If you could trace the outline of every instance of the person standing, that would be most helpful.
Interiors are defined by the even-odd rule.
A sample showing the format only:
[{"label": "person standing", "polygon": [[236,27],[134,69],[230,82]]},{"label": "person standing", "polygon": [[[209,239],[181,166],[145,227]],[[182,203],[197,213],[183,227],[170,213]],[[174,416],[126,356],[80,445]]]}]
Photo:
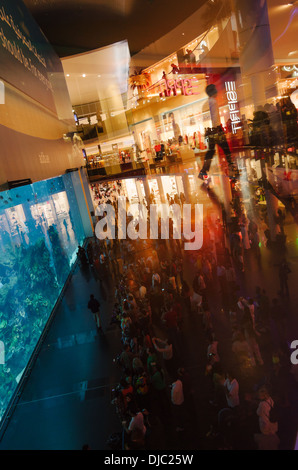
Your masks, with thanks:
[{"label": "person standing", "polygon": [[209,340],[209,342],[207,350],[207,361],[209,365],[213,366],[215,363],[220,362],[220,358],[218,352],[218,341],[217,341],[212,333],[210,333]]},{"label": "person standing", "polygon": [[161,279],[159,273],[155,271],[152,276],[152,288],[156,286],[160,286],[161,284]]},{"label": "person standing", "polygon": [[176,430],[177,432],[185,430],[184,429],[184,401],[183,384],[179,377],[180,376],[178,376],[176,381],[172,383],[171,388],[171,401],[173,406],[173,410],[174,418],[176,425]]},{"label": "person standing", "polygon": [[164,364],[170,376],[173,376],[176,369],[175,364],[175,360],[173,354],[173,347],[170,341],[166,339],[167,340],[162,340],[159,338],[153,337],[152,340],[153,345],[155,349],[163,355]]},{"label": "person standing", "polygon": [[177,371],[179,379],[181,380],[183,389],[184,401],[186,410],[185,410],[188,415],[191,419],[195,419],[196,417],[196,409],[194,395],[194,390],[190,374],[189,373],[184,367],[180,367]]},{"label": "person standing", "polygon": [[126,373],[130,373],[132,372],[132,368],[133,354],[131,351],[130,345],[126,343],[124,346],[124,348],[120,356],[119,361],[121,365]]},{"label": "person standing", "polygon": [[95,298],[93,294],[91,294],[90,297],[88,304],[88,309],[91,310],[91,311],[94,316],[94,320],[95,318],[96,325],[99,330],[102,330],[100,314],[100,305],[99,301]]},{"label": "person standing", "polygon": [[234,353],[238,366],[243,370],[241,371],[249,370],[253,364],[256,365],[253,353],[247,341],[244,336],[243,332],[238,330],[233,334],[232,341],[232,352]]},{"label": "person standing", "polygon": [[279,278],[280,282],[281,294],[283,297],[286,293],[287,298],[288,296],[289,298],[288,278],[288,276],[291,272],[291,271],[288,264],[285,258],[279,266]]},{"label": "person standing", "polygon": [[127,428],[127,421],[122,421],[123,427],[129,437],[129,446],[133,449],[143,449],[145,444],[145,440],[147,429],[144,422],[144,417],[142,412],[138,410],[134,405],[129,408],[130,422]]},{"label": "person standing", "polygon": [[224,153],[230,169],[235,170],[231,158],[231,152],[226,137],[224,130],[221,124],[218,105],[217,100],[217,90],[215,84],[209,84],[205,90],[209,98],[209,106],[211,117],[212,125],[212,129],[208,128],[206,132],[206,137],[208,137],[209,147],[205,157],[204,163],[198,177],[203,180],[207,175],[209,171],[211,165],[212,159],[215,153],[215,148],[216,144],[220,146]]},{"label": "person standing", "polygon": [[239,405],[240,401],[239,400],[239,386],[238,382],[231,372],[226,374],[226,379],[224,383],[226,398],[228,407],[234,409],[236,409]]},{"label": "person standing", "polygon": [[256,361],[262,367],[264,363],[260,350],[256,337],[261,335],[254,327],[253,321],[250,310],[246,305],[244,308],[244,313],[242,321],[242,325],[244,332],[245,339],[248,343],[253,355],[251,359],[252,359],[252,366],[256,366]]},{"label": "person standing", "polygon": [[182,281],[181,290],[181,296],[183,305],[185,308],[188,315],[192,314],[191,313],[191,292],[190,288],[188,284],[185,280]]},{"label": "person standing", "polygon": [[217,266],[217,278],[219,283],[220,289],[223,299],[223,301],[227,293],[226,271],[226,269],[223,262],[219,262]]},{"label": "person standing", "polygon": [[270,418],[270,413],[274,406],[274,402],[269,393],[266,387],[260,387],[258,394],[260,401],[259,405],[256,412],[259,418],[259,422],[260,434],[254,434],[255,442],[257,443],[259,450],[278,450],[279,445],[280,441],[277,435],[278,429],[278,422],[272,422]]},{"label": "person standing", "polygon": [[200,295],[205,298],[206,292],[206,286],[204,278],[201,272],[202,271],[197,271],[195,276],[193,280],[193,284],[192,285],[194,292]]},{"label": "person standing", "polygon": [[169,421],[171,415],[170,402],[169,398],[167,394],[167,389],[166,385],[165,374],[163,370],[159,364],[152,367],[152,373],[150,377],[152,388],[153,398],[152,402],[154,402],[154,406],[157,408],[158,414],[160,418]]},{"label": "person standing", "polygon": [[255,307],[254,302],[252,298],[249,298],[247,304],[248,307],[250,312],[253,328],[254,330],[255,328],[255,322],[256,324],[255,317]]},{"label": "person standing", "polygon": [[175,353],[179,355],[180,347],[180,342],[178,322],[178,315],[176,307],[176,305],[172,303],[168,305],[166,310],[163,314],[161,319],[165,326],[168,336],[169,339],[174,348]]},{"label": "person standing", "polygon": [[224,384],[224,389],[227,403],[227,407],[221,409],[218,414],[218,430],[221,435],[226,443],[233,441],[233,434],[236,427],[237,419],[237,413],[239,406],[239,386],[238,382],[233,374],[227,372],[226,377]]}]

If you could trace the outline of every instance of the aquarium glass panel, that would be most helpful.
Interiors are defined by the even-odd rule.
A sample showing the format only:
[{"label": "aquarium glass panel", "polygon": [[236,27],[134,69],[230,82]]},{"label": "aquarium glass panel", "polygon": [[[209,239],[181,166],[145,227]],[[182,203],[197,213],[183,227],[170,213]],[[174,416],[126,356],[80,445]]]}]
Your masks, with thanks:
[{"label": "aquarium glass panel", "polygon": [[24,186],[0,193],[0,381],[0,420],[2,418],[50,315],[68,276],[76,257],[78,245],[83,243],[85,236],[77,199],[69,174]]}]

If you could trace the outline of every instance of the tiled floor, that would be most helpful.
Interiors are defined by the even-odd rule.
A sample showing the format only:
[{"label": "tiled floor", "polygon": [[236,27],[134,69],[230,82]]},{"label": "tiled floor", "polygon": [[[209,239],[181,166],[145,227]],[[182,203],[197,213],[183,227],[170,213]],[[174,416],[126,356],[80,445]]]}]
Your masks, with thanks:
[{"label": "tiled floor", "polygon": [[[87,442],[92,449],[106,449],[106,441],[111,433],[120,430],[120,424],[110,403],[111,389],[117,381],[119,372],[112,360],[119,351],[120,342],[118,329],[109,325],[108,303],[102,300],[99,286],[91,276],[88,283],[77,267],[54,319],[51,327],[2,440],[0,444],[0,449],[31,449],[35,450],[46,449],[79,449]],[[92,315],[86,306],[91,292],[99,298],[102,305],[105,335],[98,334]]]},{"label": "tiled floor", "polygon": [[[31,374],[26,384],[0,444],[0,449],[13,450],[47,450],[79,450],[86,443],[93,449],[107,449],[106,441],[112,433],[121,431],[121,426],[111,401],[111,390],[120,378],[120,372],[113,360],[121,349],[119,328],[110,324],[113,289],[109,293],[106,287],[107,299],[103,295],[100,287],[91,274],[87,275],[77,267],[59,307]],[[207,342],[200,316],[185,318],[183,332],[185,340],[180,359],[188,369],[192,378],[195,394],[189,431],[178,436],[172,429],[164,428],[160,422],[155,423],[148,447],[154,449],[216,449],[216,443],[205,438],[211,420],[216,416],[209,403],[211,388],[209,378],[205,376]],[[247,295],[254,295],[256,284],[265,288],[271,300],[279,290],[277,271],[274,265],[279,256],[262,247],[262,261],[260,269],[250,255],[246,260],[246,270],[240,282],[242,292]],[[298,338],[298,292],[296,288],[298,276],[297,249],[295,227],[288,226],[288,257],[291,263],[292,272],[289,283],[291,295],[287,310],[287,335],[289,340]],[[222,312],[215,285],[208,294],[214,318],[215,329],[220,345],[220,353],[227,365],[233,360],[230,349],[230,327],[228,315]],[[292,448],[297,426],[297,385],[292,386],[290,396],[291,406],[284,409],[280,427],[281,435],[281,448]],[[101,301],[104,335],[97,332],[92,315],[86,306],[91,292]],[[266,364],[270,365],[270,358],[264,344],[263,351]],[[192,281],[193,271],[186,265],[187,278]],[[254,381],[262,377],[264,371],[260,370],[255,374]]]}]

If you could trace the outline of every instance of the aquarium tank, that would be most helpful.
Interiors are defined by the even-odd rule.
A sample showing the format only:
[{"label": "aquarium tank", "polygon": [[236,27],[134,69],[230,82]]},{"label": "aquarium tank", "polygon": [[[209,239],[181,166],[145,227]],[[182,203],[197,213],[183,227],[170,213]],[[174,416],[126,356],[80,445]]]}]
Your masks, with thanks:
[{"label": "aquarium tank", "polygon": [[0,192],[0,377],[0,420],[2,419],[47,322],[75,261],[78,245],[84,243],[85,235],[77,200],[70,173],[62,176]]}]

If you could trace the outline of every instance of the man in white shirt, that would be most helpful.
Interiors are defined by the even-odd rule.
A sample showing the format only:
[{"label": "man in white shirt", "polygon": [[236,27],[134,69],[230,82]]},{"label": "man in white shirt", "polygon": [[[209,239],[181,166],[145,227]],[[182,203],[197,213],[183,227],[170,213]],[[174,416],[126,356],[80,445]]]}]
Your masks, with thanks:
[{"label": "man in white shirt", "polygon": [[129,432],[133,432],[135,430],[140,430],[142,433],[144,437],[146,433],[146,427],[144,423],[144,418],[142,412],[138,412],[133,414],[132,415],[131,421],[130,421],[128,429]]},{"label": "man in white shirt", "polygon": [[224,385],[227,403],[227,407],[220,410],[218,414],[218,430],[224,437],[228,429],[230,429],[233,424],[233,420],[237,415],[238,407],[240,402],[239,399],[239,385],[237,381],[231,373],[226,373],[226,379]]},{"label": "man in white shirt", "polygon": [[183,385],[181,380],[179,379],[178,379],[172,384],[171,389],[171,400],[173,405],[179,406],[183,404],[184,402]]},{"label": "man in white shirt", "polygon": [[146,295],[147,291],[146,287],[142,285],[141,285],[139,289],[139,299],[144,299]]},{"label": "man in white shirt", "polygon": [[280,441],[277,435],[278,427],[278,423],[270,421],[270,412],[274,405],[274,401],[270,396],[268,391],[265,387],[261,387],[258,393],[260,401],[259,405],[256,412],[259,418],[259,422],[260,434],[255,434],[254,437],[255,441],[258,445],[259,450],[278,450]]},{"label": "man in white shirt", "polygon": [[159,338],[154,337],[153,339],[152,337],[152,342],[154,346],[155,349],[163,354],[163,358],[164,360],[168,360],[172,359],[173,355],[173,349],[172,344],[168,344],[168,341],[166,340],[164,341]]},{"label": "man in white shirt", "polygon": [[134,406],[130,406],[132,407],[129,407],[128,412],[131,417],[128,427],[127,428],[127,423],[126,421],[122,421],[123,428],[130,437],[131,441],[134,442],[136,438],[137,439],[141,441],[144,441],[147,429],[144,423],[144,417],[142,412],[138,412],[138,411]]},{"label": "man in white shirt", "polygon": [[159,275],[156,271],[152,276],[152,287],[156,286],[154,285],[159,285],[161,284],[161,280]]},{"label": "man in white shirt", "polygon": [[152,337],[152,342],[155,349],[163,355],[164,365],[165,366],[170,377],[174,377],[176,373],[177,369],[176,363],[173,351],[173,346],[171,342],[167,339],[166,340],[162,340],[159,338],[154,337],[153,339]]},{"label": "man in white shirt", "polygon": [[239,404],[239,386],[238,382],[230,373],[226,374],[226,379],[224,383],[225,390],[227,403],[230,408],[235,408],[240,405]]},{"label": "man in white shirt", "polygon": [[196,313],[197,313],[201,312],[202,300],[202,296],[197,293],[194,291],[193,291],[190,299],[191,301],[191,309]]}]

